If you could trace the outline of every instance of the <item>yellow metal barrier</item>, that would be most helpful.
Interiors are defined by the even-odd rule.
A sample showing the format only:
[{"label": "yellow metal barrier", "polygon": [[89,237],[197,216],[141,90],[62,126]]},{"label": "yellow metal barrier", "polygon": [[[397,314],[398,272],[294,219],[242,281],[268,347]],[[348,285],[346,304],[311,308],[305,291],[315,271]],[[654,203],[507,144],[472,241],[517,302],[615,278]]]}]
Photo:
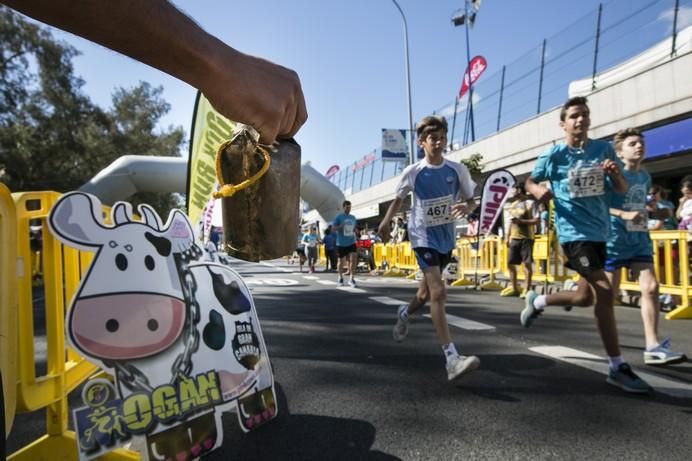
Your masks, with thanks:
[{"label": "yellow metal barrier", "polygon": [[[35,355],[35,331],[34,302],[32,290],[32,272],[30,264],[24,264],[17,273],[18,302],[17,343],[18,360],[17,411],[22,413],[46,408],[46,434],[42,437],[11,455],[8,461],[77,460],[76,436],[67,427],[69,413],[67,395],[98,369],[65,345],[65,310],[78,285],[80,278],[92,257],[91,253],[81,253],[71,248],[63,247],[51,234],[45,221],[50,209],[60,196],[54,192],[13,193],[16,211],[17,254],[20,261],[30,261],[31,253],[29,238],[29,225],[41,225],[43,240],[41,253],[43,266],[46,357],[45,374],[37,376],[36,367],[44,367]],[[117,450],[99,459],[106,460],[138,460],[140,455],[126,450]]]},{"label": "yellow metal barrier", "polygon": [[382,268],[385,261],[384,248],[384,244],[380,243],[374,243],[372,246],[373,261],[376,268],[378,269]]},{"label": "yellow metal barrier", "polygon": [[418,267],[414,252],[411,246],[411,243],[409,241],[398,244],[397,261],[397,267],[402,271],[407,271],[409,278],[415,278]]},{"label": "yellow metal barrier", "polygon": [[3,393],[4,423],[5,433],[1,436],[6,437],[9,433],[13,422],[16,404],[16,390],[17,368],[16,356],[17,342],[17,316],[16,277],[18,269],[16,234],[16,211],[10,192],[5,185],[0,183],[0,248],[3,248],[0,252],[0,364],[1,384]]},{"label": "yellow metal barrier", "polygon": [[388,243],[384,247],[384,258],[387,265],[387,269],[383,275],[388,276],[395,276],[406,275],[401,272],[400,263],[398,258],[400,253],[399,244]]},{"label": "yellow metal barrier", "polygon": [[[668,230],[651,231],[650,235],[653,245],[653,252],[654,266],[659,286],[659,292],[680,298],[680,303],[676,309],[666,315],[667,320],[692,318],[692,307],[690,303],[692,296],[692,285],[690,281],[690,259],[688,236],[688,231]],[[622,276],[621,288],[626,290],[639,291],[638,281],[629,279],[627,271],[623,269]]]},{"label": "yellow metal barrier", "polygon": [[479,276],[486,279],[479,287],[486,290],[494,290],[502,288],[495,281],[495,276],[499,271],[500,263],[502,258],[503,244],[501,240],[496,236],[490,236],[481,238],[478,246],[475,238],[466,238],[458,240],[455,253],[458,262],[457,267],[457,280],[453,281],[451,286],[466,286],[475,284]]},{"label": "yellow metal barrier", "polygon": [[[533,257],[534,262],[532,280],[535,283],[550,283],[563,282],[568,279],[574,278],[576,273],[564,267],[564,258],[561,247],[557,242],[555,236],[552,232],[548,235],[537,235],[534,240]],[[504,274],[508,277],[509,273],[507,267],[507,247],[505,243],[503,246],[503,254],[500,265]],[[525,280],[526,276],[523,270],[517,270],[517,280]]]}]

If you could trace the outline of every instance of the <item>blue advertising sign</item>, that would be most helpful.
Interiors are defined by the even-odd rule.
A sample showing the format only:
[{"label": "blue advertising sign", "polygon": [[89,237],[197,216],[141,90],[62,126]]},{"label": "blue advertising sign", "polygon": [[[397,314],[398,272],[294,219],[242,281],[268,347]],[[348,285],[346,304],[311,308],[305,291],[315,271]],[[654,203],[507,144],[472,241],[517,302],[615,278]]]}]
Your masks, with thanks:
[{"label": "blue advertising sign", "polygon": [[692,149],[692,118],[678,121],[669,124],[644,131],[643,133],[646,143],[646,159],[650,159],[684,152]]}]

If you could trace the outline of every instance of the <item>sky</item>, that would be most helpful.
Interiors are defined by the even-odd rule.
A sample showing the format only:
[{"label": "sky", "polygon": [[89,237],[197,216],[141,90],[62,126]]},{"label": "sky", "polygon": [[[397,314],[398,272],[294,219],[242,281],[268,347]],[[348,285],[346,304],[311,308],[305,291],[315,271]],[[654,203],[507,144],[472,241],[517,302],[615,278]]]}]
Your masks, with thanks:
[{"label": "sky", "polygon": [[[345,167],[381,146],[381,128],[407,128],[408,120],[403,21],[392,0],[264,0],[242,1],[202,0],[173,0],[174,4],[191,17],[203,28],[229,45],[245,53],[262,57],[295,70],[300,77],[310,117],[296,137],[302,148],[302,162],[308,161],[319,171],[324,172],[333,164]],[[463,27],[452,27],[451,15],[463,6],[463,0],[398,0],[407,20],[411,79],[413,122],[453,101],[458,91],[466,64],[466,45]],[[543,39],[564,34],[580,34],[566,27],[588,15],[595,17],[599,2],[595,0],[483,0],[475,25],[470,31],[471,56],[482,54],[488,62],[487,77],[533,50],[538,50]],[[76,74],[85,80],[84,92],[99,106],[110,107],[113,90],[118,87],[130,88],[143,81],[164,87],[163,98],[171,104],[171,111],[162,119],[162,126],[182,126],[189,135],[196,90],[187,84],[136,61],[70,34],[54,30],[56,38],[67,41],[82,53],[74,62]],[[603,12],[628,11],[639,5],[658,2],[673,5],[673,0],[605,0]]]}]

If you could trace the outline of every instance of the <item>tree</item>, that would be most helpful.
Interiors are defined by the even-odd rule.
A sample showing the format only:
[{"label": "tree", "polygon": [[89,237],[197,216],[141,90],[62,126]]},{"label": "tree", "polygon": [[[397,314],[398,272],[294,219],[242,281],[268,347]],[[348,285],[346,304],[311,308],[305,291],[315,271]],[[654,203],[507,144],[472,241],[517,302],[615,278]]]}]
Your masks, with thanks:
[{"label": "tree", "polygon": [[484,166],[481,162],[482,162],[483,158],[482,154],[478,153],[473,153],[469,158],[461,160],[461,163],[465,165],[468,169],[471,175],[473,180],[478,183],[481,177]]},{"label": "tree", "polygon": [[[9,8],[0,5],[0,178],[12,191],[51,190],[62,192],[76,189],[120,156],[127,154],[177,156],[185,135],[182,127],[169,127],[164,130],[157,130],[158,121],[170,110],[170,105],[161,98],[162,87],[154,88],[143,82],[131,89],[119,88],[114,91],[112,108],[103,109],[94,104],[82,91],[84,81],[75,75],[71,60],[80,53],[68,44],[55,40],[48,29],[29,22]],[[147,199],[164,217],[174,202],[172,194],[138,194],[132,201],[136,203]]]}]

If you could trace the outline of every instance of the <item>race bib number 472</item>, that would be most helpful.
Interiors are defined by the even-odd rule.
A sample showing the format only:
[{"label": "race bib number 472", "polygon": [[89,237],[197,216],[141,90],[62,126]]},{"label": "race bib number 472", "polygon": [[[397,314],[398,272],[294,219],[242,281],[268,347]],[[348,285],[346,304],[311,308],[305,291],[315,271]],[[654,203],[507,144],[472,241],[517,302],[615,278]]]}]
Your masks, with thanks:
[{"label": "race bib number 472", "polygon": [[425,227],[431,227],[447,224],[453,221],[452,212],[451,208],[453,203],[452,195],[433,199],[423,200],[422,203],[425,216]]},{"label": "race bib number 472", "polygon": [[569,188],[570,197],[575,198],[595,196],[601,196],[604,192],[604,174],[603,169],[599,166],[594,167],[571,169],[568,174]]}]

